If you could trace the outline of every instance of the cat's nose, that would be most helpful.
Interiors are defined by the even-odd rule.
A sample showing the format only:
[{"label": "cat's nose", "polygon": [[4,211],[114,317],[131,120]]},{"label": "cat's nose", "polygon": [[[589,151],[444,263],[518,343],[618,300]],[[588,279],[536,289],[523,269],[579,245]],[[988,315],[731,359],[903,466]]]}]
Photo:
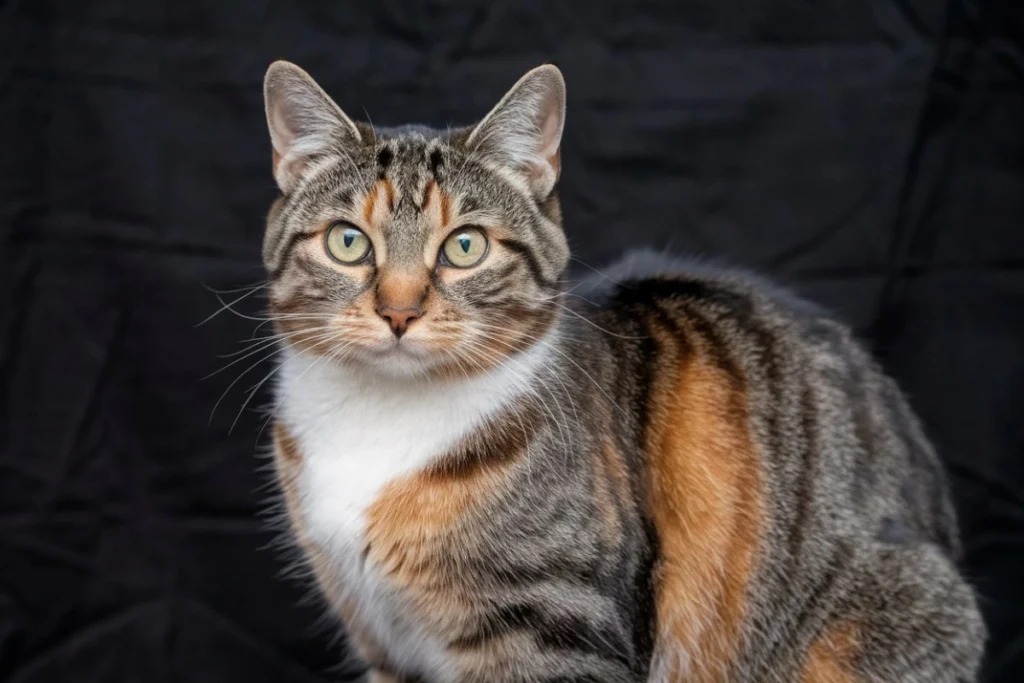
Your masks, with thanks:
[{"label": "cat's nose", "polygon": [[387,307],[378,308],[378,313],[389,325],[396,336],[400,338],[406,331],[411,323],[422,316],[422,311],[419,307],[398,309]]}]

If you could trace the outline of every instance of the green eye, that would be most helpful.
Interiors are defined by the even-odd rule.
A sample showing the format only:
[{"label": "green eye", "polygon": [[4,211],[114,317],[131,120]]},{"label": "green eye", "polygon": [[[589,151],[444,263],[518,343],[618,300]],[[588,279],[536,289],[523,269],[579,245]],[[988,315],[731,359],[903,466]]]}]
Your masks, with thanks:
[{"label": "green eye", "polygon": [[325,239],[326,250],[333,259],[344,264],[356,264],[365,259],[371,250],[371,243],[368,237],[359,229],[349,223],[336,223],[328,229]]},{"label": "green eye", "polygon": [[443,256],[446,263],[452,266],[460,268],[469,268],[480,262],[486,254],[488,246],[487,238],[481,229],[473,227],[465,227],[456,230],[447,237],[442,247]]}]

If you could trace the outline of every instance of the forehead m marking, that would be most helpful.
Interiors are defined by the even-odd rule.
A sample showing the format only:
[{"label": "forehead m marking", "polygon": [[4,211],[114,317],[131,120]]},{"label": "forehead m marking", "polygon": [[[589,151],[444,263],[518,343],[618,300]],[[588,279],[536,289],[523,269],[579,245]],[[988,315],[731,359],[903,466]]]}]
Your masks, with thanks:
[{"label": "forehead m marking", "polygon": [[364,200],[362,215],[367,224],[373,227],[378,228],[386,222],[390,214],[394,210],[397,192],[394,186],[388,178],[383,177],[370,188]]},{"label": "forehead m marking", "polygon": [[451,196],[441,188],[436,180],[430,179],[424,192],[424,198],[420,210],[427,219],[434,225],[438,225],[442,228],[447,227],[451,221],[452,205]]}]

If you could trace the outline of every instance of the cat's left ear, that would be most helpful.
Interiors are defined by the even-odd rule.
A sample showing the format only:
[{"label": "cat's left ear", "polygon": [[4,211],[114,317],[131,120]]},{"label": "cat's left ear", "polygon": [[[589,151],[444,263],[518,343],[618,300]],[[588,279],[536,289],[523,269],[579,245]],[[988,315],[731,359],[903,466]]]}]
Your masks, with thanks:
[{"label": "cat's left ear", "polygon": [[535,68],[522,77],[482,121],[473,130],[467,140],[467,147],[511,170],[524,180],[536,197],[543,199],[550,194],[558,178],[560,170],[559,150],[565,119],[565,84],[560,69],[549,64]]}]

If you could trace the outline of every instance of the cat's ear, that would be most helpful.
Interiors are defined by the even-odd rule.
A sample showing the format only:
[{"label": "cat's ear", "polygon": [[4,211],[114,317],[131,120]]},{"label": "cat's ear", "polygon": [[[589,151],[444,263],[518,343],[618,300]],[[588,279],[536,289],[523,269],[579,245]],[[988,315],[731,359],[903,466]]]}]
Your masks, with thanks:
[{"label": "cat's ear", "polygon": [[473,130],[467,139],[467,147],[512,170],[525,181],[535,196],[543,199],[549,195],[558,179],[560,168],[559,150],[565,119],[565,84],[560,69],[549,64],[535,68],[522,77],[482,121]]},{"label": "cat's ear", "polygon": [[304,70],[286,61],[276,61],[269,67],[264,80],[265,107],[270,136],[273,147],[273,170],[278,186],[286,194],[292,190],[312,161],[324,155],[361,141],[361,134],[353,122]]}]

